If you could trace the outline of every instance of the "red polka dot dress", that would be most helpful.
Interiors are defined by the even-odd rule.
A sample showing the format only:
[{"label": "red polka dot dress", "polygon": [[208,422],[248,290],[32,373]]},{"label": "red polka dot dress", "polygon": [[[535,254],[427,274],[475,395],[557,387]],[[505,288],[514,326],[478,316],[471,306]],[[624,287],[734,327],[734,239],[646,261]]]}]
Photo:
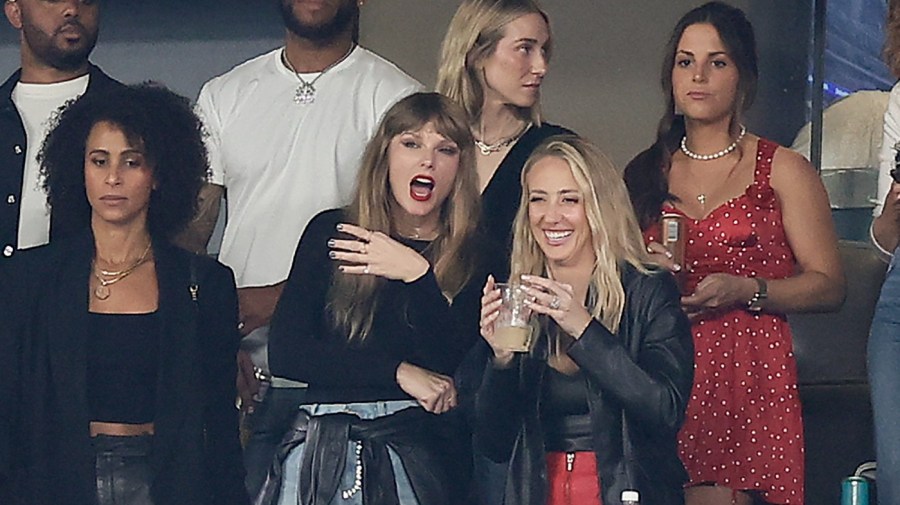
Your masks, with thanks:
[{"label": "red polka dot dress", "polygon": [[[734,489],[759,491],[767,502],[779,504],[804,504],[804,452],[801,414],[790,328],[784,315],[736,308],[730,311],[705,314],[694,321],[692,329],[695,347],[695,380],[679,442],[680,455],[690,475],[690,485],[713,483]],[[782,223],[782,213],[770,183],[771,163],[777,144],[759,139],[754,181],[743,194],[725,203],[700,220],[685,218],[687,232],[685,290],[692,293],[699,281],[710,274],[719,272],[746,277],[759,276],[766,279],[786,278],[793,274],[795,263]],[[655,240],[659,230],[647,232],[647,238]],[[667,206],[663,211],[681,213],[677,209]]]}]

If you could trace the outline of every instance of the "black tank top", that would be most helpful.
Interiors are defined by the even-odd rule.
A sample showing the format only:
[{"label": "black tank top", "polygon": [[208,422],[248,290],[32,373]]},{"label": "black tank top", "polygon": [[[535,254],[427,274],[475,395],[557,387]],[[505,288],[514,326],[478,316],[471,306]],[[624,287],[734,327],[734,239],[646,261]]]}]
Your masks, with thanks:
[{"label": "black tank top", "polygon": [[159,348],[158,339],[159,318],[156,312],[142,314],[115,314],[89,313],[89,330],[87,368],[87,395],[91,421],[131,424],[153,423],[155,411]]},{"label": "black tank top", "polygon": [[592,450],[591,425],[589,412],[588,393],[583,372],[580,371],[572,375],[566,375],[547,365],[542,384],[540,415],[544,436],[546,451],[557,452],[588,451]]}]

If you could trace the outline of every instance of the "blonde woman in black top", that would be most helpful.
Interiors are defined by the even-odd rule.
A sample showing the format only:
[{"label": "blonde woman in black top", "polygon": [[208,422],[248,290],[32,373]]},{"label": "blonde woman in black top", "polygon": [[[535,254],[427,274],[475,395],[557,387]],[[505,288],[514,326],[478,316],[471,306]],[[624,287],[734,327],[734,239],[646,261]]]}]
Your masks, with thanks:
[{"label": "blonde woman in black top", "polygon": [[519,176],[525,161],[536,146],[549,136],[569,132],[564,128],[544,122],[540,105],[541,86],[549,68],[552,45],[549,19],[534,0],[464,0],[454,15],[442,44],[436,89],[463,106],[467,113],[477,148],[478,187],[482,197],[483,223],[486,234],[504,248],[509,246],[511,228],[519,200]]}]

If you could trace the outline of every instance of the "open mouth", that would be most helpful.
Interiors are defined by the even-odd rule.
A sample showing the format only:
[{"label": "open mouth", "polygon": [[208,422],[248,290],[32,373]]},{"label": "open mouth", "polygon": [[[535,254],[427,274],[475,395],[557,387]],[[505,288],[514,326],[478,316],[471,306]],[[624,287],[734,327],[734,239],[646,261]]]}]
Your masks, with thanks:
[{"label": "open mouth", "polygon": [[410,197],[417,201],[426,201],[430,199],[433,193],[435,183],[433,177],[420,175],[415,177],[410,183]]}]

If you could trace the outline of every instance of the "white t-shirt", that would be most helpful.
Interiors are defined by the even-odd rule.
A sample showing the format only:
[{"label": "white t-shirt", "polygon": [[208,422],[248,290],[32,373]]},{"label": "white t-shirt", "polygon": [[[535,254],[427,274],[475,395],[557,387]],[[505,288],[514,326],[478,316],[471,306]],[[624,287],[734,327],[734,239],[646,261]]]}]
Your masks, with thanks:
[{"label": "white t-shirt", "polygon": [[59,83],[47,84],[17,83],[11,95],[13,101],[22,119],[26,134],[27,142],[22,191],[20,201],[20,215],[17,240],[19,249],[24,249],[49,243],[50,215],[46,194],[41,187],[42,181],[39,171],[40,167],[37,158],[55,112],[66,102],[76,98],[86,91],[89,80],[89,74]]},{"label": "white t-shirt", "polygon": [[883,131],[883,137],[879,160],[880,164],[878,178],[877,201],[873,216],[878,217],[882,212],[885,199],[891,187],[893,180],[890,175],[890,170],[894,168],[896,151],[894,147],[900,140],[900,83],[896,83],[892,88],[884,116]]},{"label": "white t-shirt", "polygon": [[[421,89],[421,85],[390,62],[361,47],[356,47],[348,57],[329,70],[315,82],[316,95],[314,104],[300,105],[293,101],[300,80],[281,61],[282,47],[257,57],[206,83],[199,94],[198,109],[209,134],[207,141],[214,182],[227,188],[227,218],[219,259],[233,269],[238,287],[271,285],[285,280],[289,273],[295,248],[308,221],[321,210],[347,204],[352,194],[359,163],[366,144],[374,133],[384,112],[399,99]],[[305,81],[311,82],[319,73],[301,74]]]}]

